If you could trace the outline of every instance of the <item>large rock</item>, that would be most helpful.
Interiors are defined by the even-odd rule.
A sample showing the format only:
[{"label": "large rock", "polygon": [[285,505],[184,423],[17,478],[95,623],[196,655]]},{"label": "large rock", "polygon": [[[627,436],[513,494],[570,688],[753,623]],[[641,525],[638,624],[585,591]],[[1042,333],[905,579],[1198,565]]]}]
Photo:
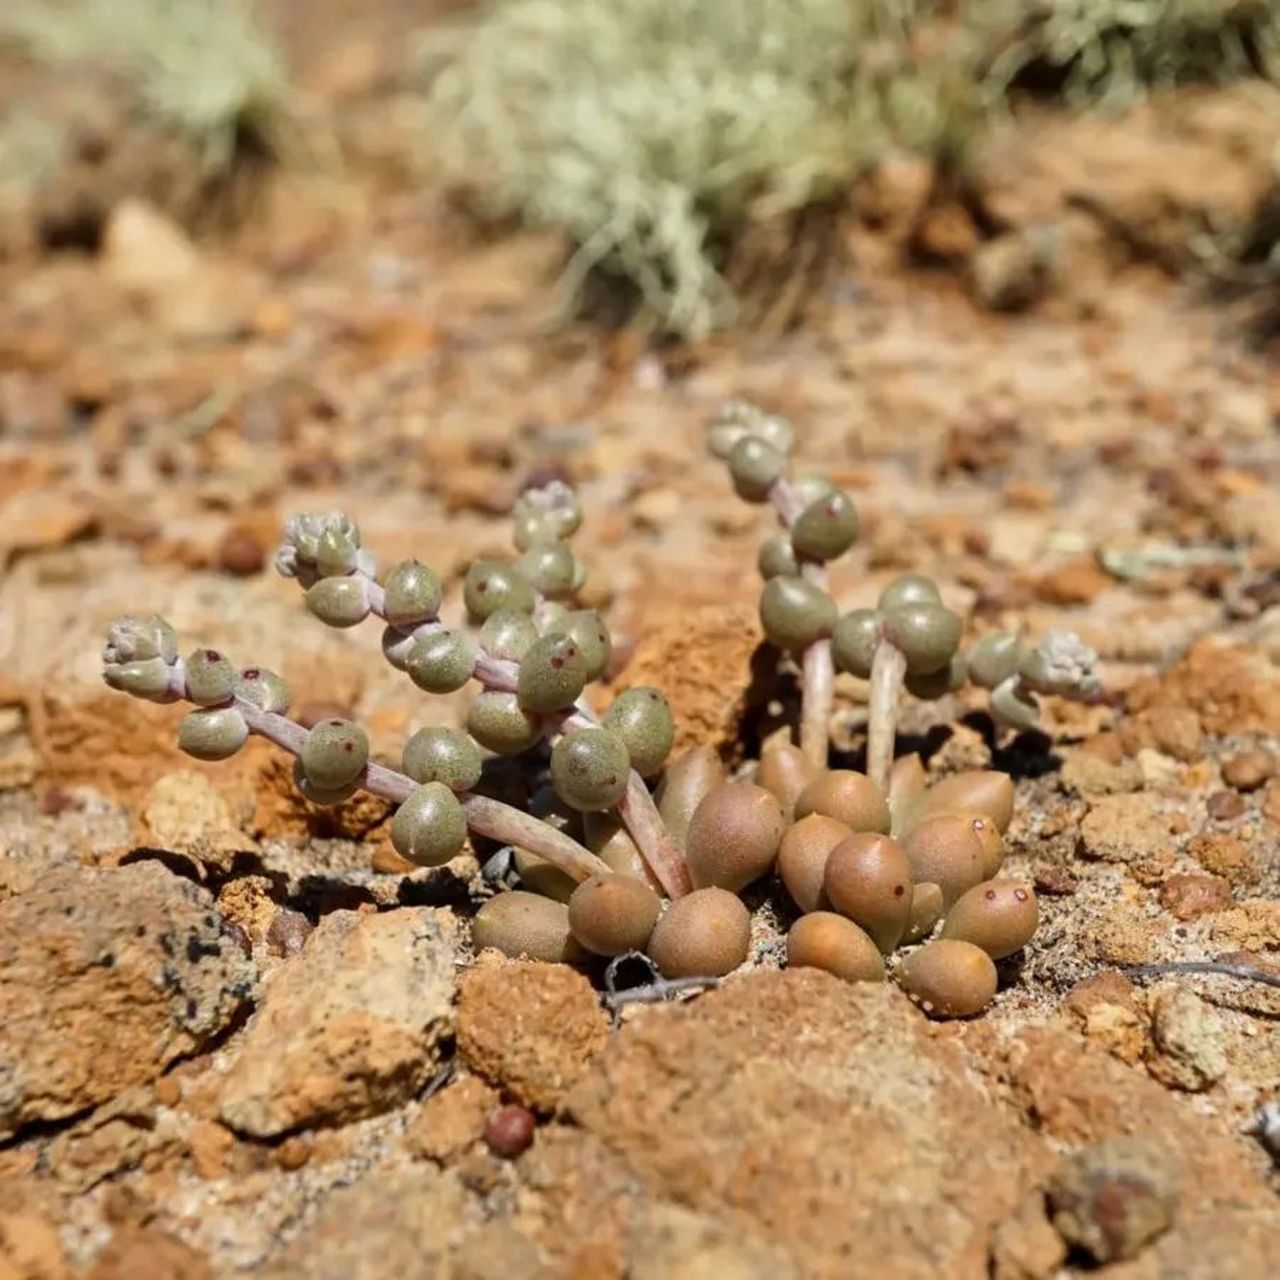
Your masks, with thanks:
[{"label": "large rock", "polygon": [[380,915],[341,911],[327,916],[303,946],[270,980],[262,1006],[250,1024],[221,1092],[221,1118],[234,1129],[254,1137],[272,1137],[300,1127],[341,1123],[392,1108],[417,1093],[440,1065],[440,1042],[453,1031],[456,926],[449,911],[401,908]]},{"label": "large rock", "polygon": [[0,903],[0,1136],[8,1136],[29,1122],[57,1120],[95,1106],[128,1087],[156,1078],[175,1058],[197,1052],[229,1024],[252,989],[255,970],[205,891],[149,861],[113,870],[75,868],[53,872],[39,887]]},{"label": "large rock", "polygon": [[1070,1149],[1137,1138],[1171,1184],[1181,1188],[1171,1228],[1133,1258],[1107,1267],[1107,1275],[1118,1280],[1215,1280],[1219,1277],[1259,1277],[1272,1274],[1280,1251],[1280,1215],[1254,1150],[1140,1072],[1058,1030],[1025,1028],[1009,1048],[1007,1069],[1013,1097],[1048,1140]]},{"label": "large rock", "polygon": [[[469,1199],[458,1177],[428,1165],[375,1170],[353,1186],[334,1192],[313,1224],[267,1264],[247,1272],[257,1280],[381,1280],[393,1276],[401,1280],[432,1280],[450,1273],[448,1253],[478,1220],[478,1205]],[[507,1271],[512,1276],[532,1273],[525,1267]]]},{"label": "large rock", "polygon": [[640,1017],[613,1041],[565,1103],[574,1118],[633,1168],[653,1193],[725,1221],[751,1225],[804,1276],[919,1278],[985,1276],[990,1238],[996,1225],[1014,1212],[1030,1179],[1044,1175],[1048,1154],[1035,1138],[987,1096],[956,1046],[937,1033],[895,988],[880,984],[845,984],[814,970],[744,976],[689,1006]]},{"label": "large rock", "polygon": [[459,1001],[458,1049],[465,1060],[477,1072],[527,1106],[546,1111],[554,1110],[566,1092],[589,1070],[589,1063],[608,1043],[608,1021],[587,979],[566,965],[518,962],[471,969],[463,980]]}]

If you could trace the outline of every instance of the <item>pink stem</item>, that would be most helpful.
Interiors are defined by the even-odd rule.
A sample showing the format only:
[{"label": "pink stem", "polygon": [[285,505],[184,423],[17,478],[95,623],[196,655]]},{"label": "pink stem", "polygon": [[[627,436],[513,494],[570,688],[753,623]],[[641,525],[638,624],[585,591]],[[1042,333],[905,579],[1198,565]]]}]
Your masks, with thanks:
[{"label": "pink stem", "polygon": [[468,793],[460,796],[469,830],[507,844],[512,844],[543,857],[580,883],[593,876],[611,874],[611,868],[601,859],[558,830],[532,816],[490,798]]},{"label": "pink stem", "polygon": [[815,642],[804,651],[802,673],[802,707],[800,733],[801,747],[807,759],[819,770],[827,768],[829,747],[829,721],[834,695],[834,669],[830,640],[822,639]]},{"label": "pink stem", "polygon": [[[471,793],[460,793],[459,798],[464,810],[469,831],[508,844],[516,845],[546,859],[577,881],[611,872],[607,864],[568,836],[536,818],[501,802]],[[307,736],[305,727],[283,715],[264,711],[238,696],[233,703],[245,719],[251,732],[267,739],[295,756],[300,755]],[[398,804],[403,802],[419,785],[402,773],[372,761],[365,766],[360,782],[365,790]]]},{"label": "pink stem", "polygon": [[629,775],[627,788],[616,807],[618,814],[641,854],[669,897],[676,899],[690,892],[692,887],[687,864],[666,827],[643,780],[633,769]]},{"label": "pink stem", "polygon": [[895,747],[899,697],[906,671],[906,659],[900,650],[883,637],[875,648],[871,667],[867,749],[867,772],[871,781],[887,796]]},{"label": "pink stem", "polygon": [[[834,697],[834,669],[829,639],[824,638],[809,646],[805,651],[802,662],[802,701],[800,727],[800,746],[809,760],[817,769],[826,769],[829,756],[829,727]],[[805,508],[805,503],[796,488],[784,477],[776,481],[769,491],[769,497],[781,524],[788,532]],[[828,584],[825,566],[812,562],[804,562],[800,570],[806,579],[825,590]]]},{"label": "pink stem", "polygon": [[[619,815],[641,854],[659,882],[671,897],[678,897],[690,891],[691,883],[683,857],[662,821],[647,787],[634,769],[629,775],[627,791],[617,807]],[[508,692],[517,691],[519,663],[495,658],[480,648],[473,675],[487,689]],[[559,728],[594,727],[599,723],[584,704],[564,715],[547,717],[544,722],[544,737],[553,733]],[[362,573],[366,580],[371,613],[385,620],[385,591],[371,576]],[[421,624],[413,631],[424,633],[438,629],[442,624],[434,619]],[[592,855],[594,863],[607,870],[606,864]],[[544,852],[523,843],[532,852]],[[511,838],[510,843],[522,843]]]},{"label": "pink stem", "polygon": [[[634,769],[629,771],[626,791],[616,806],[617,813],[652,873],[669,896],[674,899],[691,892],[692,886],[686,862],[660,815],[646,784]],[[599,726],[598,722],[585,706],[580,705],[558,721],[564,730]]]}]

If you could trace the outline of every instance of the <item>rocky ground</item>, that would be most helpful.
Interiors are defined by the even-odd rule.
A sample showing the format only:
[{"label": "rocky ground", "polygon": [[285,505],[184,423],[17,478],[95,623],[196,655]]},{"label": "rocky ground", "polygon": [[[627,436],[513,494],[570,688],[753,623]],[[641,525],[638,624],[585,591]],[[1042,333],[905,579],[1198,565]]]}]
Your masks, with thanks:
[{"label": "rocky ground", "polygon": [[[1115,1255],[1114,1277],[1265,1277],[1280,1254],[1276,1163],[1248,1126],[1280,1081],[1280,991],[1222,976],[1125,977],[1139,963],[1226,958],[1280,975],[1280,377],[1257,329],[1181,271],[1203,226],[1246,216],[1265,191],[1280,115],[1254,92],[1191,93],[1113,121],[1033,116],[993,138],[964,197],[945,198],[913,164],[895,165],[866,190],[846,226],[850,260],[793,331],[675,348],[583,324],[549,325],[560,246],[532,233],[478,234],[415,167],[412,104],[381,72],[388,35],[354,6],[332,5],[341,58],[301,50],[308,93],[331,106],[350,165],[280,178],[238,232],[195,236],[122,165],[75,175],[5,221],[0,276],[0,1272],[4,1278],[493,1276],[956,1277],[1043,1280]],[[856,493],[865,535],[833,581],[842,609],[869,602],[894,572],[934,572],[971,628],[1070,626],[1099,650],[1110,698],[1101,707],[1049,706],[1044,733],[1006,742],[963,700],[915,708],[906,727],[932,774],[995,763],[1019,779],[1010,865],[1037,882],[1044,922],[988,1013],[970,1023],[931,1024],[896,991],[777,969],[777,920],[765,903],[748,971],[686,1005],[631,1008],[614,1027],[587,972],[471,957],[467,922],[485,890],[470,852],[439,871],[406,871],[389,846],[380,802],[316,811],[293,793],[287,768],[266,748],[208,767],[176,752],[173,714],[105,691],[96,672],[104,623],[129,608],[162,611],[183,634],[282,670],[302,703],[348,707],[389,754],[410,730],[459,708],[409,695],[368,632],[325,632],[267,566],[284,515],[316,506],[349,508],[384,562],[416,551],[449,578],[452,608],[467,561],[507,547],[506,514],[530,477],[568,476],[584,495],[589,593],[620,637],[614,676],[668,688],[685,743],[711,742],[739,763],[794,709],[790,688],[753,685],[755,549],[766,514],[738,503],[699,442],[707,419],[727,396],[755,398],[795,419],[803,456]],[[46,228],[77,201],[93,213],[92,251],[50,251]],[[835,740],[856,761],[866,687],[841,677]],[[1026,250],[1048,224],[1059,242],[1053,271]]]}]

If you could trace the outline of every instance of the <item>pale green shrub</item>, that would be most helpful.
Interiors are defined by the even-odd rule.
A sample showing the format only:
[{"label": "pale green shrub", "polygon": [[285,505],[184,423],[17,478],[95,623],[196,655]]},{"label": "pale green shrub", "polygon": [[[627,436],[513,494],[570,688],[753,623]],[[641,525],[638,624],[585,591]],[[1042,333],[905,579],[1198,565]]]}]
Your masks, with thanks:
[{"label": "pale green shrub", "polygon": [[277,150],[287,106],[288,80],[282,54],[247,4],[239,0],[10,0],[0,8],[0,38],[36,61],[57,68],[89,67],[117,76],[145,114],[164,127],[184,136],[194,147],[207,171],[223,171],[232,165],[238,147],[249,141],[267,153]]},{"label": "pale green shrub", "polygon": [[445,175],[467,187],[484,211],[566,231],[577,248],[565,280],[574,289],[598,265],[626,276],[669,329],[695,336],[732,317],[734,301],[721,273],[724,246],[745,223],[786,214],[840,192],[898,141],[930,151],[952,144],[973,86],[948,60],[913,58],[909,43],[918,23],[933,10],[932,0],[505,0],[429,42],[429,118]]},{"label": "pale green shrub", "polygon": [[971,4],[967,12],[983,40],[997,49],[990,70],[996,84],[1005,87],[1027,69],[1036,65],[1059,69],[1065,78],[1061,93],[1069,104],[1079,106],[1124,106],[1142,97],[1151,90],[1189,82],[1223,82],[1254,75],[1280,81],[1280,6],[1273,0],[1032,0],[995,0],[985,4]]}]

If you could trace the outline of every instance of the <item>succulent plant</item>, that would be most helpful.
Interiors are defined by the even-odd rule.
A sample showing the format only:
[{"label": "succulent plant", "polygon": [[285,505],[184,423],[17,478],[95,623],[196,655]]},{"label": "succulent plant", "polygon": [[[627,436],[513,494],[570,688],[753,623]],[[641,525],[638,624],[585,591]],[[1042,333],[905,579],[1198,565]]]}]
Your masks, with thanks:
[{"label": "succulent plant", "polygon": [[[990,690],[993,714],[1013,726],[1028,724],[1039,696],[1095,696],[1094,654],[1073,637],[1049,635],[1033,647],[1010,635],[986,636],[962,656],[960,623],[929,578],[906,574],[886,586],[875,608],[839,613],[826,585],[826,563],[847,551],[858,533],[853,502],[821,477],[786,474],[794,437],[784,420],[737,403],[713,427],[711,443],[745,498],[772,504],[783,525],[761,554],[761,614],[768,639],[800,661],[804,677],[800,743],[772,740],[754,772],[730,780],[716,751],[701,745],[670,759],[676,721],[660,689],[624,687],[597,720],[583,694],[609,668],[612,639],[600,614],[575,606],[584,571],[566,541],[580,528],[581,511],[573,491],[558,482],[522,494],[514,510],[515,564],[487,558],[470,566],[463,582],[466,621],[451,626],[439,616],[444,593],[438,575],[418,560],[402,560],[381,581],[355,522],[339,511],[290,519],[275,564],[302,587],[309,611],[334,628],[379,619],[384,657],[419,689],[443,695],[476,684],[463,729],[427,724],[405,742],[399,771],[375,757],[360,725],[333,714],[306,726],[288,715],[289,690],[280,676],[262,667],[240,668],[222,651],[198,647],[182,660],[174,630],[160,618],[121,618],[109,628],[103,658],[106,683],[145,700],[194,704],[178,729],[179,746],[199,760],[226,760],[257,734],[292,754],[298,789],[314,804],[335,806],[362,788],[395,803],[389,837],[402,858],[420,867],[439,867],[460,853],[470,835],[499,842],[483,878],[501,889],[474,917],[472,945],[556,962],[645,952],[666,984],[720,978],[748,959],[752,916],[739,894],[776,874],[800,913],[786,938],[789,964],[816,966],[850,982],[894,979],[933,1016],[969,1016],[987,1005],[997,990],[994,963],[1028,943],[1039,915],[1030,886],[1000,876],[1014,796],[1009,777],[989,770],[957,774],[929,788],[918,758],[892,759],[900,691],[935,698],[966,677]],[[832,683],[836,667],[871,680],[867,773],[827,767]],[[484,794],[486,754],[529,757],[527,812]],[[897,964],[886,961],[902,945],[913,949]]]},{"label": "succulent plant", "polygon": [[1038,714],[1037,693],[1086,699],[1096,696],[1100,687],[1094,668],[1096,654],[1072,635],[1053,632],[1029,649],[1012,636],[984,636],[967,656],[961,652],[963,620],[945,605],[936,582],[922,574],[904,574],[884,587],[876,606],[840,612],[828,589],[825,565],[846,553],[858,538],[858,516],[853,500],[821,476],[789,477],[787,463],[795,437],[786,421],[743,402],[731,402],[711,426],[707,443],[712,454],[726,462],[735,490],[747,501],[771,503],[783,528],[762,544],[757,564],[764,583],[760,599],[761,624],[769,642],[798,660],[802,671],[801,750],[816,769],[826,768],[835,669],[870,681],[867,739],[867,775],[883,794],[889,795],[899,702],[904,688],[916,697],[932,701],[958,689],[969,680],[990,689],[991,712],[1000,724],[1022,730],[1035,724]]}]

